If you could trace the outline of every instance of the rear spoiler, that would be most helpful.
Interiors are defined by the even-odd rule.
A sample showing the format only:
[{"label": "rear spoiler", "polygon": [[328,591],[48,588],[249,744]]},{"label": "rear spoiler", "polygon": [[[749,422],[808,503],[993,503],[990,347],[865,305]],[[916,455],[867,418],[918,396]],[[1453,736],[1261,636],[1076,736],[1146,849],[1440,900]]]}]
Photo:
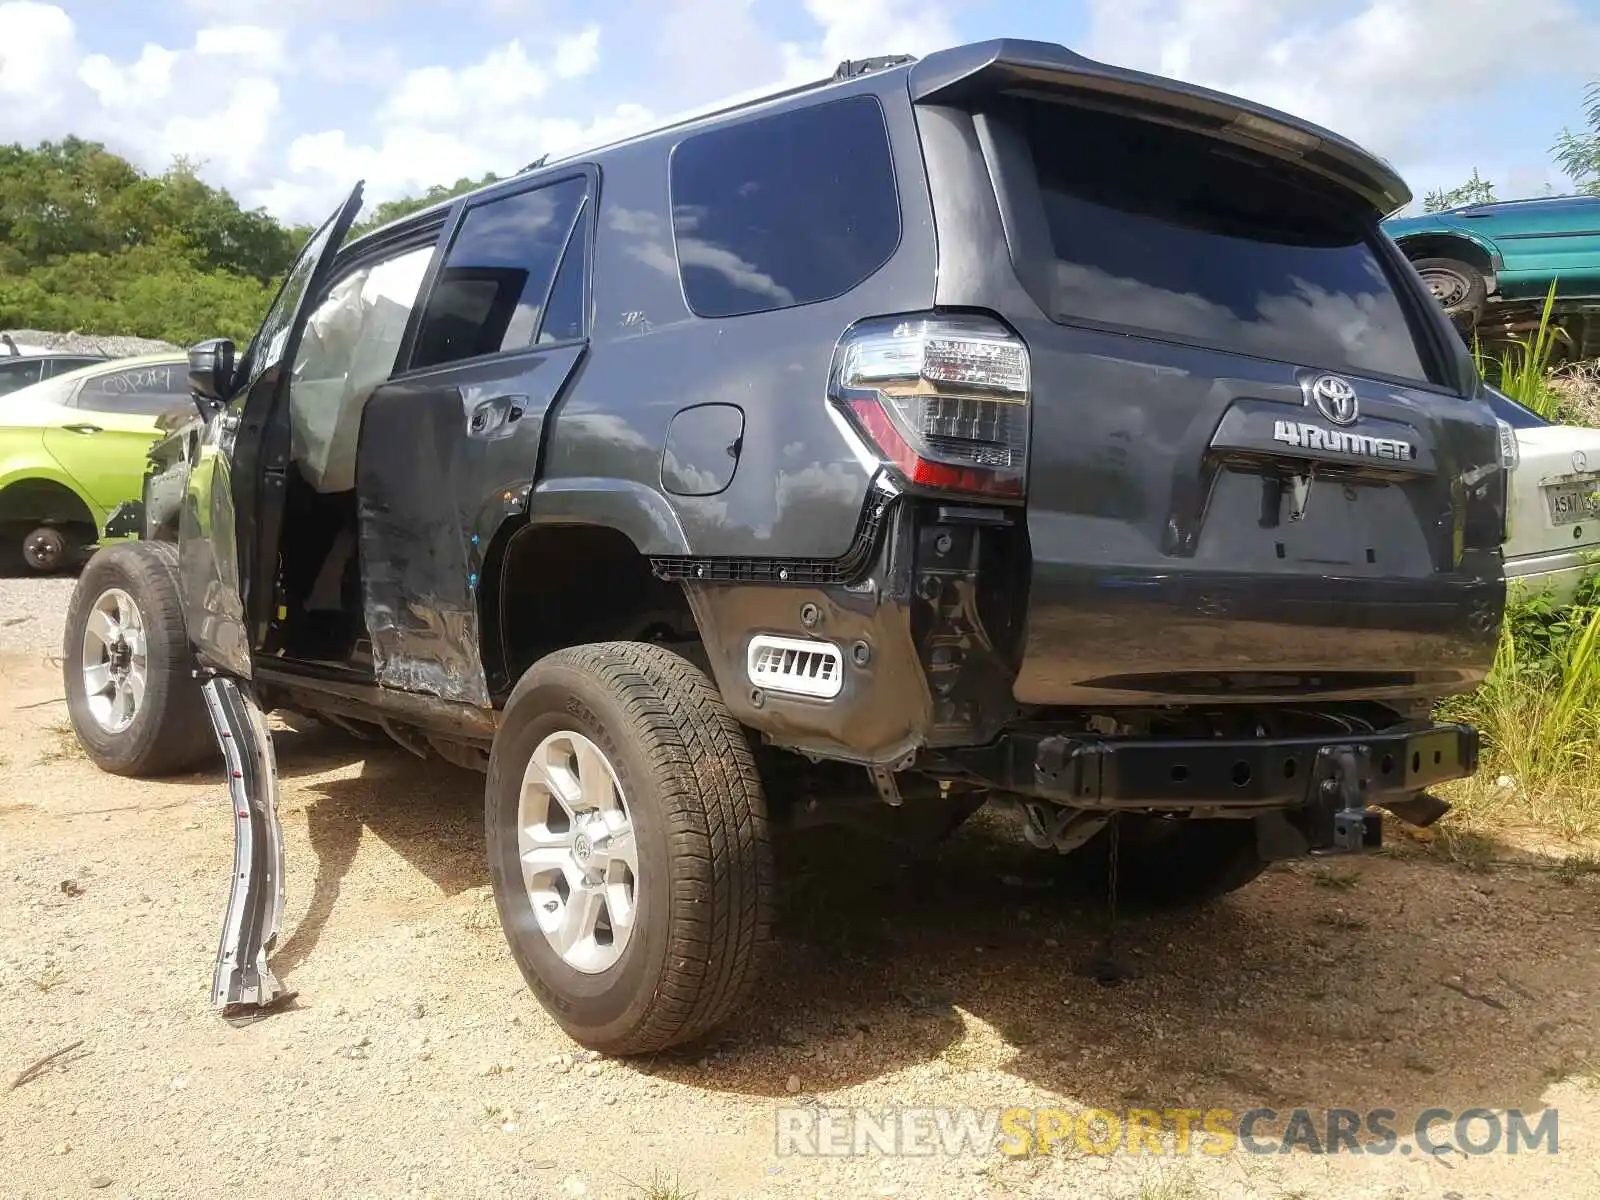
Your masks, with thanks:
[{"label": "rear spoiler", "polygon": [[1254,102],[1158,76],[1099,63],[1052,43],[1013,39],[998,39],[933,53],[910,66],[907,85],[914,103],[958,105],[997,92],[1062,99],[1201,133],[1302,165],[1358,194],[1385,215],[1401,209],[1413,199],[1410,189],[1388,163],[1339,135],[1301,119]]}]

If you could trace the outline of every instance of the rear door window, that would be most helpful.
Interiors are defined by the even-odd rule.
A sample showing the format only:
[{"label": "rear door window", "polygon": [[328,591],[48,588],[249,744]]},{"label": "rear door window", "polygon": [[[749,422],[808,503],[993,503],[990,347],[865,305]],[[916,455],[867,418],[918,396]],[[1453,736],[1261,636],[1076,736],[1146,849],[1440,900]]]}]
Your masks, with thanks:
[{"label": "rear door window", "polygon": [[186,361],[131,367],[92,376],[83,382],[74,401],[75,407],[86,411],[137,416],[157,416],[175,407],[191,403]]},{"label": "rear door window", "polygon": [[1375,247],[1377,214],[1360,211],[1332,185],[1305,178],[1221,142],[1144,121],[1041,101],[1019,104],[1019,121],[1031,146],[1055,260],[1051,288],[1051,316],[1058,321],[1101,324],[1303,365],[1421,381],[1430,378],[1414,328]]},{"label": "rear door window", "polygon": [[423,368],[531,346],[538,333],[557,268],[587,190],[587,179],[579,177],[480,203],[469,209],[451,246],[419,327],[411,366]]},{"label": "rear door window", "polygon": [[683,290],[691,311],[703,317],[728,317],[806,304],[841,296],[871,276],[892,257],[902,234],[897,190],[884,114],[873,96],[858,96],[746,121],[689,137],[674,150],[671,165],[671,197],[677,258]]}]

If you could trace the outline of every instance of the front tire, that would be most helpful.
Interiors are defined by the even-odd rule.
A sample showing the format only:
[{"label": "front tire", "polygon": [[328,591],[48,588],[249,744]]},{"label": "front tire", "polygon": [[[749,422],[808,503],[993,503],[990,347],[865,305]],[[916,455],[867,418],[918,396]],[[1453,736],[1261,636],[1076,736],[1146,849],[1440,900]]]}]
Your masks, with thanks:
[{"label": "front tire", "polygon": [[701,1036],[730,1016],[752,990],[770,948],[773,872],[764,799],[748,743],[706,674],[679,656],[658,646],[617,641],[554,652],[529,669],[510,696],[491,754],[485,797],[485,829],[491,875],[501,922],[517,965],[541,1003],[569,1035],[588,1048],[619,1055],[651,1053]]},{"label": "front tire", "polygon": [[114,774],[141,777],[178,773],[198,768],[217,755],[198,681],[194,678],[177,585],[177,547],[170,543],[130,542],[103,549],[93,556],[78,579],[69,607],[63,652],[63,673],[69,715],[80,744],[101,769]]}]

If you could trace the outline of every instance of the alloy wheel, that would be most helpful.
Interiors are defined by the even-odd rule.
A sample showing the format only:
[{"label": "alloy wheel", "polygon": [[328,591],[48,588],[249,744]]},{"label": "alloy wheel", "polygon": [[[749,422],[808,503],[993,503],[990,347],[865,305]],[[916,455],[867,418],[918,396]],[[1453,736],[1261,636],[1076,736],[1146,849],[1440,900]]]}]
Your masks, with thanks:
[{"label": "alloy wheel", "polygon": [[593,741],[574,731],[558,731],[547,736],[535,750],[524,773],[518,804],[518,846],[525,886],[539,928],[565,964],[588,975],[603,972],[619,961],[635,926],[638,885],[638,857],[630,813],[611,764]]},{"label": "alloy wheel", "polygon": [[82,645],[82,674],[89,712],[97,724],[108,733],[119,733],[130,727],[144,699],[148,666],[148,650],[142,614],[130,595],[120,588],[110,588],[97,597],[87,614]]}]

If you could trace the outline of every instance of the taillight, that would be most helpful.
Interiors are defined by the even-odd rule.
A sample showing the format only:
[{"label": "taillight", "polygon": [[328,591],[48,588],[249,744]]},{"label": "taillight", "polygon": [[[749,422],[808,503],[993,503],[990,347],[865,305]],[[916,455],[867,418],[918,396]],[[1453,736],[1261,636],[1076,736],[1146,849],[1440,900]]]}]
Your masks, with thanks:
[{"label": "taillight", "polygon": [[1001,323],[981,317],[929,315],[865,320],[850,328],[836,350],[830,378],[830,396],[909,483],[936,490],[1013,497],[1023,496],[1027,458],[1031,380],[1027,346]]},{"label": "taillight", "polygon": [[1499,438],[1503,485],[1504,519],[1502,543],[1509,541],[1512,533],[1512,492],[1511,488],[1512,474],[1521,459],[1515,428],[1503,419],[1497,419]]}]

